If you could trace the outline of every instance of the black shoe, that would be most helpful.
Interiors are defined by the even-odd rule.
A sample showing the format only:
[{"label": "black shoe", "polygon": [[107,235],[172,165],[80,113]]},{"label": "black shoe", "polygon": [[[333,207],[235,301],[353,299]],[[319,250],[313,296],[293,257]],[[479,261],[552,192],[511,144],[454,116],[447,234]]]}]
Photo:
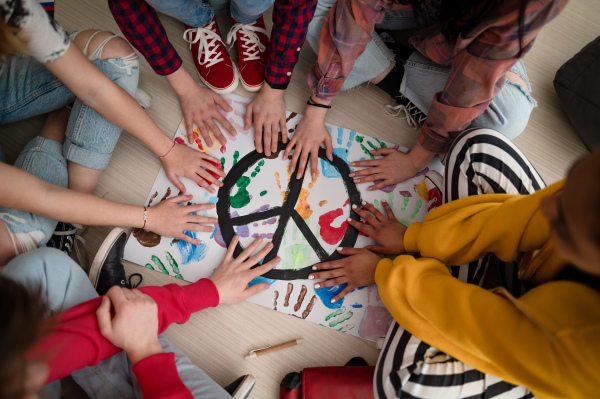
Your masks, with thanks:
[{"label": "black shoe", "polygon": [[251,375],[245,375],[240,377],[223,389],[231,395],[233,399],[245,399],[248,397],[256,382],[256,378]]},{"label": "black shoe", "polygon": [[[75,249],[78,261],[82,267],[87,267],[85,248],[85,240],[80,235],[84,230],[84,226],[77,224],[73,224],[62,222],[58,222],[55,231],[46,244],[47,247],[55,248],[60,250],[70,256],[74,248]],[[80,243],[84,246],[83,255],[81,254],[78,243]]]},{"label": "black shoe", "polygon": [[394,67],[382,81],[376,84],[376,86],[383,90],[394,99],[399,94],[400,86],[402,82],[404,74],[404,65],[409,56],[411,55],[414,49],[402,45],[396,42],[391,33],[391,31],[382,29],[376,29],[376,31],[387,47],[393,51],[396,63]]},{"label": "black shoe", "polygon": [[[99,295],[104,295],[113,286],[119,286],[125,288],[136,288],[142,281],[142,276],[138,273],[134,273],[127,279],[124,268],[122,263],[125,246],[127,239],[127,235],[124,229],[120,228],[115,228],[109,234],[100,247],[94,259],[90,268],[89,275],[90,280]],[[135,284],[132,284],[131,279],[135,276],[139,277],[139,281]]]}]

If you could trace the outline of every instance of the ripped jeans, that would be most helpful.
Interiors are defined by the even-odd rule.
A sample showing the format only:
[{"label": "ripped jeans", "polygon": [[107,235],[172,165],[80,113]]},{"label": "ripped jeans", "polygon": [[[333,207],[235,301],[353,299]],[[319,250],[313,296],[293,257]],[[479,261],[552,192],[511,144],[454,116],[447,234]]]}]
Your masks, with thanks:
[{"label": "ripped jeans", "polygon": [[[32,139],[21,152],[13,165],[49,182],[65,188],[68,184],[67,160],[88,168],[99,170],[105,169],[121,132],[120,128],[107,121],[98,113],[80,100],[57,78],[42,65],[31,57],[25,56],[14,56],[6,61],[0,70],[0,124],[5,124],[54,111],[74,102],[68,124],[65,143],[61,144],[56,141],[40,137]],[[28,212],[0,207],[0,219],[7,227],[12,239],[16,255],[45,245],[55,229],[57,222]],[[133,51],[131,56],[101,60],[102,50],[108,41],[116,36],[109,37],[89,55],[88,46],[95,34],[90,37],[84,50],[90,61],[114,82],[133,96],[137,88],[139,73],[139,62]],[[0,162],[4,160],[0,148]],[[77,33],[72,33],[70,37],[75,38]]]}]

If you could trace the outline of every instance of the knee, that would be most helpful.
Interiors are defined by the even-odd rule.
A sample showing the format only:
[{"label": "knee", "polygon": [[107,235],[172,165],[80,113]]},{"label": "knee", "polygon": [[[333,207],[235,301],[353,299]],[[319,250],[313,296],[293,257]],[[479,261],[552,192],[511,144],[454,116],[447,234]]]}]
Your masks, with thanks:
[{"label": "knee", "polygon": [[[138,58],[130,44],[124,39],[120,37],[114,37],[107,42],[101,49],[101,53],[99,57],[104,60],[118,58],[127,58],[130,60],[137,60]],[[103,42],[109,37],[114,35],[112,32],[102,31],[91,38],[94,33],[99,32],[96,30],[87,30],[79,33],[74,40],[75,44],[83,51],[87,43],[88,47],[85,55],[88,56],[94,53]]]},{"label": "knee", "polygon": [[66,254],[56,249],[44,247],[21,254],[10,261],[2,273],[14,280],[28,285],[35,284],[41,284],[44,286],[48,276],[56,274],[58,270],[69,266],[72,262]]},{"label": "knee", "polygon": [[241,13],[248,16],[257,16],[261,15],[272,5],[274,1],[270,1],[268,0],[264,1],[246,0],[239,0],[235,2],[236,6]]}]

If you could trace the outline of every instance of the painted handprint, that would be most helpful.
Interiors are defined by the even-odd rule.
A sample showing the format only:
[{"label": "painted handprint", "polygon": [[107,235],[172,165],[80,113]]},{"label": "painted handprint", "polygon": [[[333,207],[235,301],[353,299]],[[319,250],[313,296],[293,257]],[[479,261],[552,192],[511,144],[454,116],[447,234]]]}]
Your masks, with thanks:
[{"label": "painted handprint", "polygon": [[[173,271],[174,275],[179,279],[183,279],[181,274],[177,263],[173,257],[169,252],[165,252],[166,258]],[[150,258],[159,271],[165,274],[170,275],[170,274],[159,257],[154,255]],[[145,267],[152,270],[156,270],[151,263],[145,263]]]},{"label": "painted handprint", "polygon": [[[147,247],[154,247],[158,245],[161,240],[161,236],[151,231],[140,228],[134,228],[132,234],[142,246]],[[165,193],[159,202],[166,200],[171,194],[171,187],[168,187]],[[156,192],[151,196],[149,201],[146,207],[150,207],[153,201],[158,195],[158,191],[154,191]],[[179,191],[178,195],[182,194]]]},{"label": "painted handprint", "polygon": [[[296,303],[293,307],[294,313],[298,312],[301,308],[306,296],[308,290],[306,285],[302,285],[302,286],[298,295]],[[302,312],[301,317],[302,319],[306,319],[310,314],[317,300],[317,296],[313,295],[311,299],[308,303],[304,311]],[[293,292],[294,287],[292,283],[288,283],[283,305],[284,308],[288,308],[290,305],[290,298]],[[277,303],[279,296],[279,292],[274,290],[274,310],[277,310]]]}]

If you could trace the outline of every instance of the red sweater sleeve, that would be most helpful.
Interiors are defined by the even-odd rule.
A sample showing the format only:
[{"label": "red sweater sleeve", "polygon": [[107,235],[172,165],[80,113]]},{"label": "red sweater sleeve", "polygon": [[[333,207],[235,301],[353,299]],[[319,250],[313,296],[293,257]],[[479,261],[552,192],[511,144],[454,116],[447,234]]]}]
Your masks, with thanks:
[{"label": "red sweater sleeve", "polygon": [[[138,380],[142,393],[144,399],[176,399],[187,398],[194,399],[190,391],[183,383],[178,373],[176,366],[174,353],[160,353],[143,359],[137,362],[132,369]],[[160,370],[160,378],[156,378],[157,370]]]},{"label": "red sweater sleeve", "polygon": [[[58,318],[58,324],[55,328],[53,333],[45,338],[26,355],[29,359],[34,358],[43,359],[49,366],[50,372],[46,383],[65,377],[74,371],[86,366],[91,366],[122,351],[102,336],[99,330],[96,315],[96,311],[101,302],[101,296],[73,307],[60,314]],[[185,323],[193,313],[206,308],[218,306],[219,300],[219,294],[213,282],[208,279],[201,279],[195,283],[185,286],[171,284],[161,287],[144,287],[139,290],[150,296],[156,301],[158,308],[159,333],[163,332],[173,323]]]}]

